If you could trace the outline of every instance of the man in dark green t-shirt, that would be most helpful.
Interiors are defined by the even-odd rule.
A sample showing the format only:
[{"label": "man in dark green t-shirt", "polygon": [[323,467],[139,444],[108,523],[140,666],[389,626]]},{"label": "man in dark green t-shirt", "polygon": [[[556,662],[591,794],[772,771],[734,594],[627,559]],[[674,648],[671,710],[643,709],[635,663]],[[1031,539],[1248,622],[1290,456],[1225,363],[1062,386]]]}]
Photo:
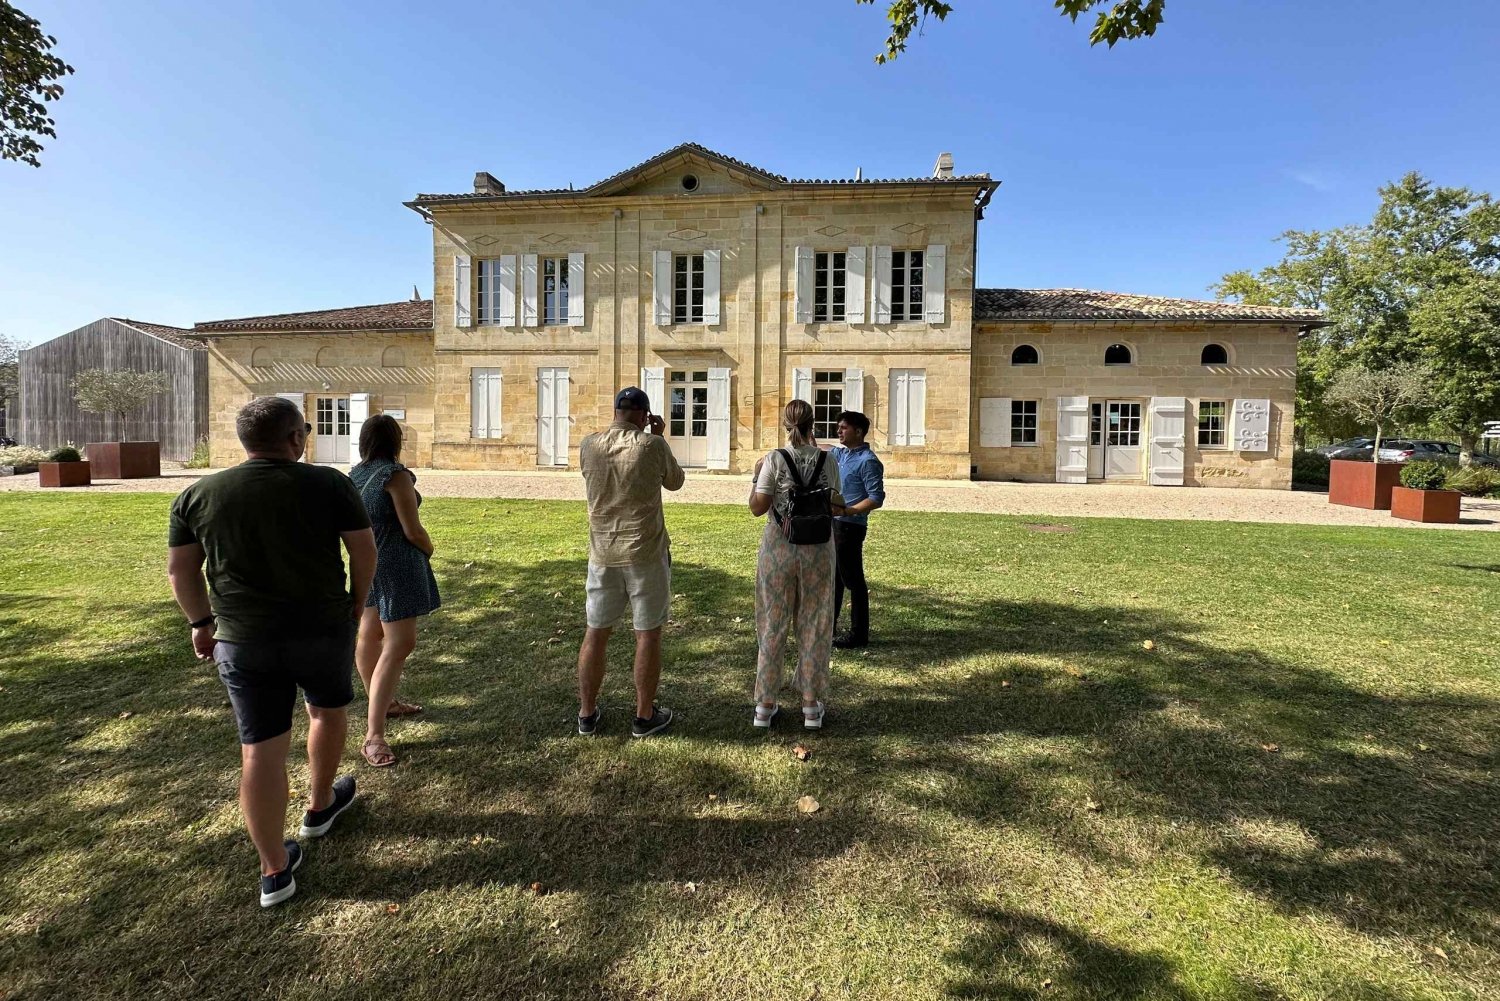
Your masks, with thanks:
[{"label": "man in dark green t-shirt", "polygon": [[[366,509],[349,479],[340,471],[299,462],[310,430],[294,403],[270,396],[248,403],[237,416],[237,433],[248,458],[244,463],[200,480],[178,496],[171,509],[169,532],[169,575],[175,598],[189,621],[196,656],[215,661],[234,708],[242,747],[241,808],[261,862],[261,905],[266,908],[296,893],[293,872],[303,857],[297,841],[284,839],[288,790],[286,769],[297,689],[301,688],[307,707],[310,802],[300,832],[305,836],[323,836],[355,797],[353,776],[334,779],[345,742],[356,630],[374,574],[376,549]],[[341,546],[350,554],[347,584]]]}]

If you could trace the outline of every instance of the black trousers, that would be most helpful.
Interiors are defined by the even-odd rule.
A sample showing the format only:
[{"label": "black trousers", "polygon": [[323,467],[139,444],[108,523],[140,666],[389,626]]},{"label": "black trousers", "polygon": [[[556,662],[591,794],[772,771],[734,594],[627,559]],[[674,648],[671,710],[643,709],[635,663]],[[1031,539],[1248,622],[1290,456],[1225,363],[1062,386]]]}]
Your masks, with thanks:
[{"label": "black trousers", "polygon": [[844,591],[848,590],[850,597],[850,623],[849,636],[852,641],[863,643],[869,640],[869,594],[864,572],[862,548],[867,534],[867,525],[834,520],[833,531],[836,557],[835,592],[835,632],[837,633],[838,618],[842,610]]}]

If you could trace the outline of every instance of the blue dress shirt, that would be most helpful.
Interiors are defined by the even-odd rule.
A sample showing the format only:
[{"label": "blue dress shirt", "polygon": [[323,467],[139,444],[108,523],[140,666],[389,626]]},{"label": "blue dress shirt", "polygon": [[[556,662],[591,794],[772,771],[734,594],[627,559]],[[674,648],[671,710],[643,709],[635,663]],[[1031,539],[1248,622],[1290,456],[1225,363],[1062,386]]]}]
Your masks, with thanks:
[{"label": "blue dress shirt", "polygon": [[[846,505],[851,506],[866,499],[873,499],[882,505],[885,498],[883,465],[867,442],[852,449],[840,446],[833,449],[839,465],[840,489]],[[868,513],[839,515],[838,520],[861,525],[867,524]]]}]

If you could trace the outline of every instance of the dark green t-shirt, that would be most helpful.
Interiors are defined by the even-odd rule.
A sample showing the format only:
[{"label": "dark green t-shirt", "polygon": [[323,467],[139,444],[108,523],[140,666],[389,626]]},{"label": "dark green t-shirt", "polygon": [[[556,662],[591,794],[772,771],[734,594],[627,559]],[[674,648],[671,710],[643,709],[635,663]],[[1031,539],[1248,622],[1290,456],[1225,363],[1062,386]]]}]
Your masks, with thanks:
[{"label": "dark green t-shirt", "polygon": [[216,638],[231,642],[316,634],[350,621],[351,597],[347,590],[340,533],[370,527],[367,511],[348,477],[336,469],[289,461],[254,459],[204,478],[181,492],[171,508],[168,546],[203,545],[212,606],[217,619]]}]

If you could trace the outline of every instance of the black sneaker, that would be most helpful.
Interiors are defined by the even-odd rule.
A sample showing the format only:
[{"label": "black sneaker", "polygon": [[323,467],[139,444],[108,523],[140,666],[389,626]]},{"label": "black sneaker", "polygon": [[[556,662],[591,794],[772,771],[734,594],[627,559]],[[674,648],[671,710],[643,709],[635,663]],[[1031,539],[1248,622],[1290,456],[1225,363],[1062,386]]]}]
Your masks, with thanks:
[{"label": "black sneaker", "polygon": [[333,800],[330,805],[320,810],[309,810],[305,812],[300,832],[303,837],[320,837],[328,833],[337,817],[352,804],[356,796],[356,783],[354,777],[346,775],[335,780],[332,787]]},{"label": "black sneaker", "polygon": [[289,898],[296,893],[296,885],[293,874],[303,861],[303,854],[299,844],[293,840],[286,840],[285,845],[287,856],[287,864],[280,872],[267,876],[262,876],[260,880],[260,904],[262,908],[268,908]]},{"label": "black sneaker", "polygon": [[599,722],[602,716],[602,708],[597,706],[595,710],[590,716],[577,716],[578,734],[585,736],[592,736],[596,735]]},{"label": "black sneaker", "polygon": [[649,718],[635,717],[632,726],[632,737],[637,738],[644,738],[660,733],[669,727],[673,719],[673,714],[672,710],[653,705],[653,715]]}]

